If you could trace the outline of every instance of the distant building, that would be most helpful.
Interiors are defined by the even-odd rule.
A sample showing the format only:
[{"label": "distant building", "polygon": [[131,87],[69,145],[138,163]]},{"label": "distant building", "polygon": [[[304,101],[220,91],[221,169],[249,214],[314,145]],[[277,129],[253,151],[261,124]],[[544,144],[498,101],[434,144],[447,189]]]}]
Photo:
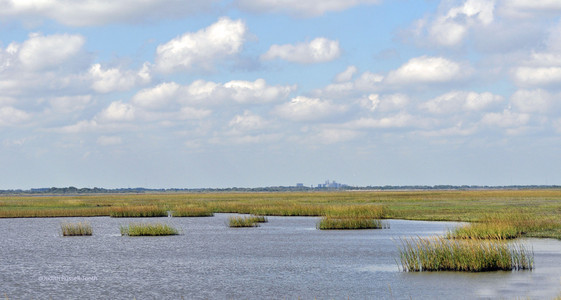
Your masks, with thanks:
[{"label": "distant building", "polygon": [[296,187],[304,187],[304,184],[302,183],[296,183]]},{"label": "distant building", "polygon": [[333,188],[337,189],[346,186],[346,185],[335,182],[337,181],[332,181],[326,180],[325,183],[321,184],[322,183],[318,184],[316,188]]}]

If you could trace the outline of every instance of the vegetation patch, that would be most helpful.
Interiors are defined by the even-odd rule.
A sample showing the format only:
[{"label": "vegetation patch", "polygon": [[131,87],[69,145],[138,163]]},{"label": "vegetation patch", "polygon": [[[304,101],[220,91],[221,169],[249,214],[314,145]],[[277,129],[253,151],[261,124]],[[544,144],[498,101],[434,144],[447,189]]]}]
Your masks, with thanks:
[{"label": "vegetation patch", "polygon": [[167,217],[168,213],[166,209],[156,206],[125,206],[123,207],[116,207],[111,210],[110,215],[112,217]]},{"label": "vegetation patch", "polygon": [[176,207],[172,212],[172,216],[175,217],[211,217],[215,214],[214,213],[210,208],[204,207],[192,206],[188,206],[190,207]]},{"label": "vegetation patch", "polygon": [[178,235],[179,231],[173,227],[169,225],[161,223],[131,223],[127,226],[120,226],[120,231],[122,236],[157,236]]},{"label": "vegetation patch", "polygon": [[317,223],[316,228],[322,230],[342,230],[365,229],[377,229],[390,228],[387,224],[381,220],[377,219],[355,218],[342,218],[324,217]]},{"label": "vegetation patch", "polygon": [[418,238],[402,239],[400,249],[399,247],[401,267],[404,272],[439,271],[460,271],[475,272],[505,270],[507,271],[516,270],[529,270],[533,269],[533,253],[525,248],[522,244],[510,243],[497,240],[452,240],[441,237],[436,237],[432,238]]},{"label": "vegetation patch", "polygon": [[92,234],[92,228],[90,224],[86,222],[80,222],[76,223],[62,223],[61,226],[62,235],[65,236],[91,236]]},{"label": "vegetation patch", "polygon": [[233,216],[228,218],[228,223],[229,227],[258,227],[260,222],[261,223],[267,222],[267,219],[263,216]]}]

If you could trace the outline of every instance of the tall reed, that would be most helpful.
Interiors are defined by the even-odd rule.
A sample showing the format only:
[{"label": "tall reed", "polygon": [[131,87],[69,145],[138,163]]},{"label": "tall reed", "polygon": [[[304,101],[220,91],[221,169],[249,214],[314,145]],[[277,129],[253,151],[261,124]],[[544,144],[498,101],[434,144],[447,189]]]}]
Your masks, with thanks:
[{"label": "tall reed", "polygon": [[465,271],[474,272],[504,270],[529,270],[533,269],[533,253],[527,249],[521,244],[510,244],[496,240],[450,240],[443,237],[435,237],[433,238],[416,238],[402,239],[399,251],[402,270],[406,272],[435,271]]},{"label": "tall reed", "polygon": [[65,236],[91,236],[92,234],[92,228],[90,224],[86,222],[79,222],[77,223],[63,223],[59,226],[61,226],[62,235]]},{"label": "tall reed", "polygon": [[128,235],[129,236],[157,236],[174,235],[178,235],[179,231],[173,227],[169,225],[161,223],[131,223],[127,226],[120,226],[120,231],[122,236]]}]

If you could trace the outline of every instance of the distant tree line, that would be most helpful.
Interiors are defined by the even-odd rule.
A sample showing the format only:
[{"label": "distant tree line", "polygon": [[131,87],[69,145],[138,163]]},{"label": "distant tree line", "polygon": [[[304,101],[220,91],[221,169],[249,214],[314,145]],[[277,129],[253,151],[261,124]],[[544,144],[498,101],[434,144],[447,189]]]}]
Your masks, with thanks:
[{"label": "distant tree line", "polygon": [[337,188],[327,187],[286,186],[257,187],[253,188],[234,187],[228,188],[175,188],[163,189],[143,188],[139,187],[135,188],[125,188],[109,189],[96,187],[92,188],[61,187],[41,188],[34,188],[27,190],[18,189],[12,190],[0,190],[0,195],[21,195],[25,194],[38,195],[66,195],[89,194],[101,194],[134,193],[138,194],[147,193],[183,193],[187,192],[191,193],[220,192],[294,192],[317,191],[328,191],[335,190],[342,191],[365,190],[380,190],[384,191],[399,190],[467,190],[490,189],[500,190],[503,189],[560,189],[561,185],[512,185],[506,186],[454,185],[435,185],[431,186],[423,185],[415,185],[393,186],[389,185],[381,186],[355,186],[343,185]]}]

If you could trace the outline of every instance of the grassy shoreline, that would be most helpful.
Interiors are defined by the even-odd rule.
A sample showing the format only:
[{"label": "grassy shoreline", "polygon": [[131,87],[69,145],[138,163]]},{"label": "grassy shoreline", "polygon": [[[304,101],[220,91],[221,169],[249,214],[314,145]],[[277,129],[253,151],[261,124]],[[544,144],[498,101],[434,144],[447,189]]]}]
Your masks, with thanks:
[{"label": "grassy shoreline", "polygon": [[[475,224],[499,224],[509,230],[515,229],[513,237],[544,237],[561,239],[561,189],[526,190],[406,191],[344,191],[322,192],[258,192],[236,193],[201,193],[125,194],[65,196],[0,196],[0,218],[47,217],[73,217],[108,216],[118,208],[127,207],[144,207],[151,206],[169,210],[180,207],[199,208],[214,213],[237,213],[270,216],[327,216],[329,212],[342,214],[353,213],[351,207],[368,207],[366,214],[376,214],[382,219],[397,219],[439,221],[460,221]],[[500,220],[509,215],[516,215],[519,222],[509,224]],[[498,222],[490,222],[489,215],[496,215]],[[374,207],[383,207],[381,213],[374,211]],[[484,227],[478,230],[484,233]]]}]

